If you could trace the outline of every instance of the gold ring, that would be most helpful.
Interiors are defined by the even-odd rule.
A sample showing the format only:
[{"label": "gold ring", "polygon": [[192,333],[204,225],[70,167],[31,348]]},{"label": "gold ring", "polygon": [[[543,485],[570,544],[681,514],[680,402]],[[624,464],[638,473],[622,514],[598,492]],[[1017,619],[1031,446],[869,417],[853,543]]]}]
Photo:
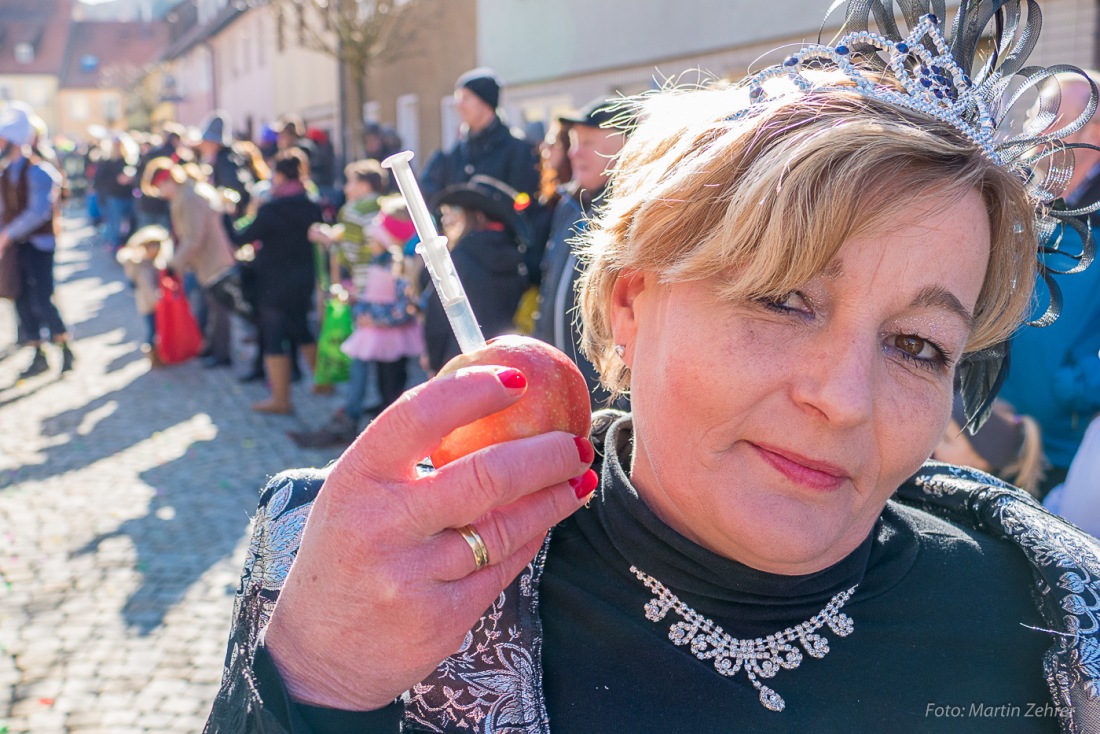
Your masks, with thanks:
[{"label": "gold ring", "polygon": [[470,547],[473,553],[475,562],[475,571],[479,570],[488,565],[489,565],[489,553],[486,545],[481,537],[471,525],[466,525],[455,530],[463,537]]}]

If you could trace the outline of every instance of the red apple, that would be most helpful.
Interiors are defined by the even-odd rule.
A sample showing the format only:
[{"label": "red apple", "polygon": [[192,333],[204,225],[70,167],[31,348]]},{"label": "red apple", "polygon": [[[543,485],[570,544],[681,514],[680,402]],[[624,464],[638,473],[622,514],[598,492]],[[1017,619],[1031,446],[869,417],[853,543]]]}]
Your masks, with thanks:
[{"label": "red apple", "polygon": [[588,438],[591,426],[591,413],[589,393],[586,381],[575,364],[562,352],[542,341],[524,336],[508,335],[490,340],[485,347],[470,355],[462,354],[449,361],[438,373],[444,375],[473,365],[497,365],[516,368],[522,372],[528,383],[526,391],[516,403],[503,410],[456,429],[447,435],[429,457],[436,468],[489,445],[557,430]]}]

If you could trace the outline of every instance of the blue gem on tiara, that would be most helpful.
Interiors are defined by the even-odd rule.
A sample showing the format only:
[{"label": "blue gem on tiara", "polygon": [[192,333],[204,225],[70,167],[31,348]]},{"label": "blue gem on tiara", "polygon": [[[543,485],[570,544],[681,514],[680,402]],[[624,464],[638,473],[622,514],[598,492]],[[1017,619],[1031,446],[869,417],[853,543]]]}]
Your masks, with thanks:
[{"label": "blue gem on tiara", "polygon": [[[982,88],[975,89],[963,69],[953,57],[949,44],[938,28],[938,19],[932,14],[926,14],[904,39],[893,39],[865,30],[850,33],[838,39],[836,46],[808,44],[778,65],[763,70],[742,83],[749,89],[749,106],[731,115],[730,120],[753,114],[765,94],[761,87],[766,81],[779,77],[791,83],[795,89],[780,95],[821,90],[855,91],[864,96],[924,114],[949,124],[978,145],[989,158],[1000,164],[1004,162],[995,143],[994,134],[997,126]],[[893,79],[892,83],[883,83],[851,55],[854,43],[871,54],[876,52],[886,64],[885,72]],[[844,84],[823,83],[805,76],[804,69],[816,68],[823,63],[848,77]]]}]

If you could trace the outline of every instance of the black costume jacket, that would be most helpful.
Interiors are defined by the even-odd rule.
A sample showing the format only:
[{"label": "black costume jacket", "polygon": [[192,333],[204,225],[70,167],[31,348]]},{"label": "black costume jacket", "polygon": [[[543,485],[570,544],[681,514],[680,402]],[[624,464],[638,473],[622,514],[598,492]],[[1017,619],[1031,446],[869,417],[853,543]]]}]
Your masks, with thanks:
[{"label": "black costume jacket", "polygon": [[429,198],[450,186],[467,182],[475,175],[484,175],[500,180],[517,191],[534,196],[538,189],[540,173],[537,151],[533,145],[512,132],[499,118],[495,118],[486,128],[476,133],[464,135],[449,151],[438,150],[429,159],[420,178],[421,187],[425,197]]},{"label": "black costume jacket", "polygon": [[[880,518],[879,529],[852,555],[868,568],[904,565],[902,573],[875,588],[871,570],[859,577],[865,597],[851,638],[833,640],[830,657],[775,676],[774,689],[792,698],[791,711],[770,712],[757,705],[752,687],[735,684],[661,636],[671,618],[654,626],[638,611],[627,616],[605,609],[626,595],[640,595],[625,574],[611,582],[572,577],[562,558],[606,550],[583,544],[585,526],[600,510],[601,498],[576,514],[590,519],[558,525],[536,557],[470,631],[463,648],[388,708],[371,713],[327,712],[290,703],[262,643],[262,631],[287,574],[324,474],[315,470],[284,472],[264,489],[239,593],[222,686],[206,729],[210,732],[441,732],[529,734],[582,731],[1057,731],[1078,734],[1100,732],[1100,542],[1046,511],[1027,495],[984,473],[931,462],[901,487]],[[925,535],[987,550],[986,569],[966,569],[978,555],[938,556],[926,548],[922,573],[919,559],[883,556],[883,550],[910,520],[929,530]],[[653,531],[638,540],[649,545],[668,544],[671,564],[682,563],[688,543],[627,496],[613,511],[635,513]],[[594,443],[619,457],[629,450],[631,418],[611,410],[594,415]],[[896,593],[902,579],[924,591],[897,614],[883,612],[882,599]],[[883,639],[905,659],[892,659],[877,652],[850,658],[858,635],[875,649]],[[603,460],[603,489],[626,476],[617,457]],[[782,611],[782,599],[758,605],[766,629]],[[567,624],[539,612],[541,600],[561,611],[579,610]],[[923,704],[922,691],[906,691],[908,680],[947,697]],[[950,595],[965,597],[982,638],[969,642],[975,624]],[[987,696],[985,701],[950,700],[952,690]],[[1026,709],[1004,699],[1022,692],[1034,697]],[[579,664],[591,666],[610,685],[588,686],[593,673]],[[971,589],[975,579],[1006,585],[1002,588]],[[1033,584],[1033,600],[1007,584]],[[657,652],[634,664],[638,644]],[[942,647],[957,631],[960,651]],[[802,586],[816,582],[812,576],[792,578]],[[667,578],[672,566],[649,569]],[[1003,639],[1022,649],[996,649]],[[707,715],[690,721],[691,712],[702,707]],[[946,626],[937,604],[951,610]],[[898,710],[919,701],[921,712]],[[870,618],[878,594],[877,620]],[[566,691],[574,678],[584,684]],[[610,613],[614,625],[600,627]],[[1001,678],[999,666],[1013,669]],[[796,678],[807,676],[800,692]],[[654,554],[646,563],[663,564]]]}]

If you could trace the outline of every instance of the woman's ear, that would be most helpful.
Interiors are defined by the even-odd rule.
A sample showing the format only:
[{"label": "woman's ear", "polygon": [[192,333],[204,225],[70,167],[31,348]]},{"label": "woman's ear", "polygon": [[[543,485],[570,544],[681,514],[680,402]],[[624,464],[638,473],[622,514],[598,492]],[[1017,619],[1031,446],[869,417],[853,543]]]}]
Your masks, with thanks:
[{"label": "woman's ear", "polygon": [[646,289],[649,280],[643,272],[634,270],[623,270],[618,276],[612,289],[610,307],[610,321],[614,344],[623,346],[625,351],[621,358],[629,368],[632,358],[632,349],[637,331],[639,298]]}]

